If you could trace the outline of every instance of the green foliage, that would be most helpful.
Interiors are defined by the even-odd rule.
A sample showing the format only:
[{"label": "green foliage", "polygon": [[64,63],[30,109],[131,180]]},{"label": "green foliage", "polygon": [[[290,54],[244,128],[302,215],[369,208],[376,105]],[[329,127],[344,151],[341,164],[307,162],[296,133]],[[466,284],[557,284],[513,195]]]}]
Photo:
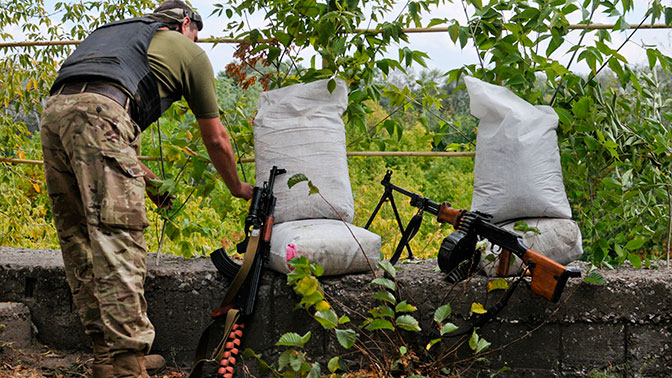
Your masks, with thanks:
[{"label": "green foliage", "polygon": [[[347,128],[357,130],[362,139],[369,143],[375,140],[366,123],[366,116],[372,112],[370,105],[380,99],[384,86],[380,82],[380,76],[386,77],[396,70],[404,71],[415,64],[425,67],[426,53],[405,47],[398,47],[398,59],[388,58],[389,49],[409,40],[403,28],[421,23],[423,13],[428,13],[443,1],[431,0],[411,2],[392,20],[395,2],[387,0],[349,1],[307,1],[289,2],[282,0],[230,0],[215,4],[213,14],[231,19],[226,28],[230,33],[231,38],[244,39],[250,44],[241,48],[252,50],[251,54],[239,56],[244,71],[262,70],[259,65],[270,65],[274,70],[263,75],[270,80],[270,88],[327,79],[330,92],[335,88],[337,78],[344,80],[349,86],[349,103],[345,113]],[[248,16],[264,15],[265,25],[253,29],[244,21]],[[397,129],[397,137],[401,136],[402,126],[390,119],[385,126],[388,130]],[[314,54],[309,62],[305,62],[302,53],[306,50],[313,50]],[[366,21],[373,31],[357,29]],[[260,56],[264,60],[258,65]],[[237,74],[239,70],[231,70]]]},{"label": "green foliage", "polygon": [[[345,316],[338,317],[337,310],[326,301],[319,279],[324,270],[318,265],[312,264],[304,257],[296,257],[289,262],[292,269],[287,276],[287,282],[301,298],[298,307],[304,309],[324,329],[334,335],[342,349],[343,355],[334,357],[328,362],[329,377],[341,377],[338,373],[345,373],[381,376],[408,376],[421,377],[444,376],[448,370],[458,373],[460,368],[451,365],[448,359],[462,345],[467,345],[472,352],[474,360],[480,360],[480,354],[488,349],[491,343],[484,339],[474,330],[461,338],[452,340],[441,337],[429,340],[425,349],[416,350],[406,341],[409,336],[426,337],[416,316],[417,308],[406,300],[401,300],[397,291],[398,285],[395,280],[396,270],[388,261],[380,261],[378,268],[387,273],[387,277],[374,277],[369,286],[373,301],[371,306],[364,315],[360,310],[347,309],[358,318],[353,320]],[[252,351],[247,351],[246,356],[257,360],[261,368],[266,369],[268,374],[278,377],[308,377],[322,370],[320,365],[311,361],[308,355],[310,332],[303,336],[289,332],[282,336],[277,344],[289,347],[280,356],[276,365],[270,364]],[[442,336],[448,336],[459,328],[449,321],[460,317],[452,311],[450,304],[445,304],[436,309],[431,327],[435,327]],[[345,365],[343,358],[351,350],[365,360],[361,365],[369,367],[370,371],[354,372]],[[431,354],[430,349],[437,353]]]}]

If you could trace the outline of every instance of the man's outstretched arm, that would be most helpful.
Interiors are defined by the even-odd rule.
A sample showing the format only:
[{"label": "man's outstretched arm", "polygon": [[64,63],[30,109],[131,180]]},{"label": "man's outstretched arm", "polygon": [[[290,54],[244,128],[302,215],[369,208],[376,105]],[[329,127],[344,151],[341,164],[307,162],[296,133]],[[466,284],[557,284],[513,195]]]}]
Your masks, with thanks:
[{"label": "man's outstretched arm", "polygon": [[223,179],[228,188],[234,196],[242,199],[249,200],[252,195],[252,185],[241,181],[238,175],[235,158],[229,136],[219,118],[197,118],[202,137],[209,156],[216,169]]}]

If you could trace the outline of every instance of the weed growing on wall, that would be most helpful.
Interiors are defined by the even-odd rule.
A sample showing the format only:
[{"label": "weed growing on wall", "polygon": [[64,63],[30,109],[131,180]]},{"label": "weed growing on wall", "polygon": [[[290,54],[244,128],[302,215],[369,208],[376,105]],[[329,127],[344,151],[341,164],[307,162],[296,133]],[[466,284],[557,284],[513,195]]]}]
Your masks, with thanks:
[{"label": "weed growing on wall", "polygon": [[[276,345],[286,348],[279,357],[277,363],[267,361],[250,349],[244,352],[244,358],[256,359],[263,374],[276,377],[318,377],[323,376],[340,377],[345,375],[387,377],[394,376],[419,377],[435,377],[465,374],[475,362],[486,363],[483,355],[492,344],[479,335],[478,329],[466,329],[463,335],[454,339],[447,337],[462,330],[454,323],[455,316],[449,302],[435,309],[430,324],[421,325],[416,307],[411,300],[401,298],[400,288],[396,279],[396,269],[387,261],[381,261],[377,268],[386,275],[373,278],[363,292],[370,296],[361,309],[348,309],[353,318],[342,313],[346,312],[333,303],[321,286],[319,278],[324,271],[322,267],[311,263],[304,257],[296,257],[289,262],[292,270],[287,277],[287,282],[300,299],[298,306],[309,314],[340,346],[339,352],[324,366],[310,358],[310,348],[311,332],[301,335],[289,332],[280,337]],[[480,303],[472,303],[471,307],[473,314],[481,314],[486,311]],[[457,361],[454,354],[463,346],[471,352]],[[409,339],[426,338],[425,343],[410,343]],[[509,287],[500,285],[490,285],[493,291]],[[426,345],[416,350],[412,345]]]}]

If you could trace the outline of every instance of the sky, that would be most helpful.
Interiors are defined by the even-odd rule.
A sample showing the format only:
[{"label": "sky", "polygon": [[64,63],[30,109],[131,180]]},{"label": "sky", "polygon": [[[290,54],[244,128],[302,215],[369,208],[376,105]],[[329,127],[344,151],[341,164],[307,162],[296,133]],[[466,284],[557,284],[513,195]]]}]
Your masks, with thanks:
[{"label": "sky", "polygon": [[[477,63],[478,59],[473,45],[468,45],[463,49],[452,41],[446,32],[440,33],[409,33],[410,48],[427,53],[431,57],[427,61],[428,68],[445,72],[463,65]],[[645,65],[647,61],[643,45],[657,46],[663,53],[672,56],[672,29],[657,29],[655,30],[639,30],[621,52],[631,64]],[[225,17],[209,16],[213,8],[213,1],[201,0],[191,0],[191,5],[204,17],[204,28],[199,34],[200,38],[227,36],[226,25],[228,21]],[[215,73],[224,70],[226,65],[232,61],[235,45],[222,43],[217,45],[200,43],[210,58]],[[448,2],[436,8],[430,15],[426,15],[424,19],[437,18],[457,19],[464,25],[465,17],[461,1],[455,0],[455,3]],[[565,65],[569,62],[571,54],[566,51],[570,45],[578,42],[581,31],[572,31],[568,37],[564,47],[555,52],[552,56]],[[635,24],[641,22],[650,0],[634,0],[635,10],[628,18],[628,22]],[[626,39],[629,31],[624,32],[612,32],[612,45],[615,49]],[[16,36],[16,40],[23,40],[18,26],[7,25],[2,28],[11,34]],[[617,20],[599,13],[594,23],[612,24]],[[249,23],[256,27],[263,25],[263,15],[249,16]],[[587,73],[590,69],[583,63],[572,63],[572,71]],[[398,58],[396,47],[389,47],[389,57],[394,59]],[[57,0],[46,0],[45,5],[49,10]],[[307,62],[313,52],[307,51],[303,55]],[[671,6],[672,0],[663,0],[664,5]],[[569,22],[578,23],[578,18]]]}]

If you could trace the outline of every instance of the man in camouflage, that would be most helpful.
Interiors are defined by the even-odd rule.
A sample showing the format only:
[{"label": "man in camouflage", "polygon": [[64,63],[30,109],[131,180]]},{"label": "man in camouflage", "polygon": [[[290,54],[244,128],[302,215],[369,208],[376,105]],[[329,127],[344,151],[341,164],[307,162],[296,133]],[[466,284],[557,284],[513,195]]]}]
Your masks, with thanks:
[{"label": "man in camouflage", "polygon": [[[154,329],[148,318],[143,286],[146,274],[146,245],[142,232],[147,225],[144,194],[156,176],[136,158],[140,151],[141,132],[173,102],[183,96],[196,116],[204,143],[214,165],[233,195],[246,200],[252,196],[252,186],[239,180],[228,136],[219,119],[212,68],[204,52],[194,43],[202,26],[201,18],[180,0],[168,0],[144,18],[124,20],[101,27],[92,33],[64,63],[54,84],[41,120],[41,135],[47,184],[69,284],[77,311],[88,335],[92,338],[94,349],[93,377],[148,377],[145,367],[146,356],[154,339]],[[153,195],[148,196],[159,206],[170,206],[170,197]]]}]

